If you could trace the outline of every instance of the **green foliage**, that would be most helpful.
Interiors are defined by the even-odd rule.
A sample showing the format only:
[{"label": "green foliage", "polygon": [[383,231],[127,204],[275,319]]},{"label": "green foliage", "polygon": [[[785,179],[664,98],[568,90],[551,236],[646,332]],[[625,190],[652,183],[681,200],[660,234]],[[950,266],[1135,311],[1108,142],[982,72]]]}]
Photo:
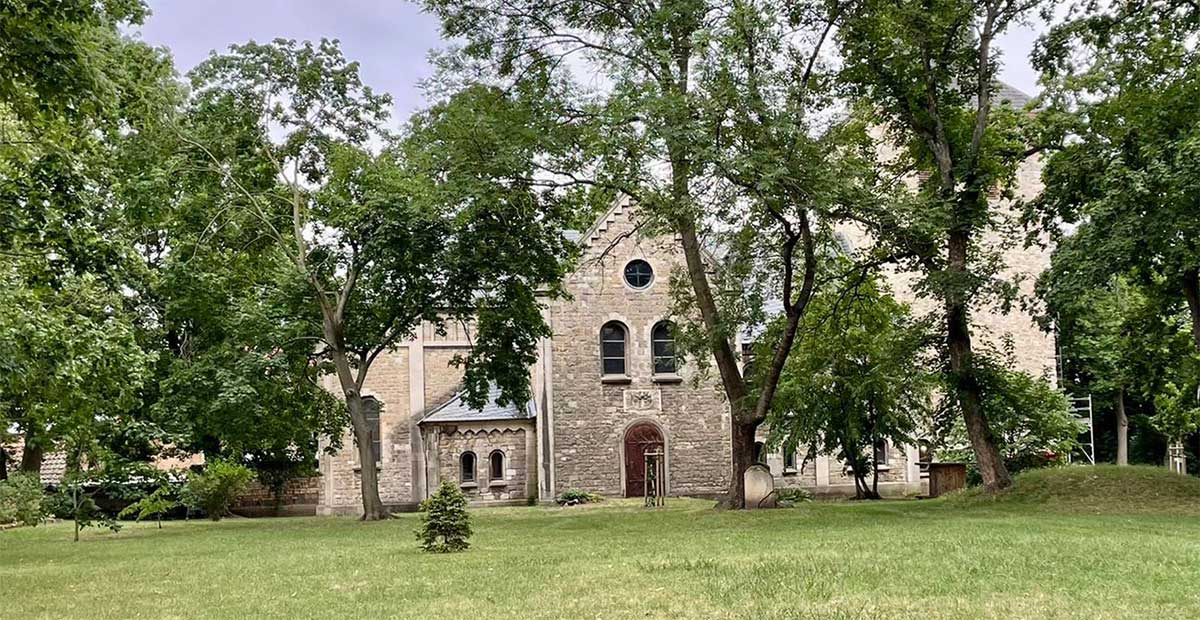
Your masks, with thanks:
[{"label": "green foliage", "polygon": [[[1034,65],[1043,72],[1045,111],[1038,115],[1036,142],[1050,149],[1043,174],[1046,189],[1031,203],[1029,216],[1078,256],[1072,262],[1075,277],[1102,286],[1114,275],[1131,275],[1138,283],[1161,279],[1174,291],[1172,307],[1183,302],[1182,287],[1188,278],[1194,283],[1200,264],[1200,248],[1177,240],[1200,236],[1200,204],[1198,156],[1200,149],[1200,50],[1190,43],[1200,31],[1200,13],[1183,3],[1170,1],[1150,3],[1105,3],[1059,23],[1040,39],[1033,56]],[[1062,221],[1079,226],[1062,227]]]},{"label": "green foliage", "polygon": [[212,521],[216,521],[226,515],[233,502],[246,491],[254,475],[250,469],[242,465],[224,460],[215,460],[206,464],[203,473],[190,472],[181,492],[181,501],[191,509],[204,511]]},{"label": "green foliage", "polygon": [[1014,199],[1018,168],[1028,156],[1022,128],[1027,121],[1021,110],[997,99],[999,58],[992,44],[1011,27],[1030,18],[1044,1],[937,0],[921,3],[897,3],[886,0],[869,0],[855,4],[835,34],[845,63],[840,78],[857,101],[855,107],[883,132],[883,142],[895,152],[889,163],[895,178],[916,177],[915,188],[897,182],[892,199],[868,205],[868,209],[854,216],[878,242],[878,251],[918,276],[913,289],[918,296],[932,300],[943,313],[950,392],[971,422],[967,427],[988,487],[999,489],[1012,482],[997,453],[981,402],[985,397],[972,340],[972,313],[983,307],[1007,313],[1017,297],[1020,272],[1006,269],[1004,253],[1018,242],[1011,210],[991,196]]},{"label": "green foliage", "polygon": [[432,495],[421,503],[421,526],[415,533],[425,552],[442,553],[465,551],[469,546],[468,539],[472,533],[466,498],[457,485],[450,481],[444,481]]},{"label": "green foliage", "polygon": [[[1012,361],[1000,358],[980,356],[978,374],[984,396],[982,405],[1008,470],[1015,472],[1042,467],[1065,464],[1067,459],[1078,446],[1079,435],[1086,429],[1070,414],[1066,397],[1046,380],[1015,369]],[[941,459],[971,461],[972,452],[966,447],[966,432],[962,425],[961,415],[953,401],[947,401],[939,415],[942,421],[934,424],[944,433],[935,443],[945,448],[938,452]]]},{"label": "green foliage", "polygon": [[0,482],[0,524],[19,523],[29,526],[34,526],[41,522],[45,514],[45,492],[38,475],[25,473],[14,473],[6,480]]},{"label": "green foliage", "polygon": [[[461,358],[469,400],[481,402],[491,382],[500,385],[503,401],[524,402],[530,397],[526,370],[535,358],[537,340],[548,335],[538,291],[558,294],[570,251],[561,231],[570,216],[554,196],[527,177],[537,162],[538,125],[522,114],[530,110],[497,90],[475,89],[453,97],[414,117],[406,137],[393,136],[386,126],[390,98],[361,83],[358,64],[345,59],[336,41],[306,42],[280,40],[239,45],[200,64],[190,74],[194,92],[185,115],[186,162],[199,173],[190,177],[187,230],[194,254],[207,264],[246,264],[253,323],[279,335],[264,342],[244,342],[255,330],[240,331],[220,353],[227,361],[249,351],[245,366],[268,364],[265,358],[285,357],[278,376],[294,375],[296,383],[273,390],[281,397],[273,404],[256,393],[264,381],[244,379],[221,416],[240,428],[241,403],[265,402],[261,417],[277,420],[280,430],[330,431],[328,410],[307,407],[306,424],[293,424],[278,412],[304,412],[281,401],[303,404],[316,385],[302,369],[337,375],[360,451],[370,450],[360,391],[374,361],[427,322],[442,330],[448,323],[473,322],[473,348]],[[269,460],[279,461],[286,446],[312,446],[284,433],[270,433],[281,440],[255,449],[272,452]],[[363,498],[367,518],[379,518],[383,509],[368,470]],[[220,386],[228,361],[197,368]],[[203,302],[206,310],[221,308],[215,300]],[[188,400],[204,406],[203,393]],[[376,455],[360,454],[365,463]]]},{"label": "green foliage", "polygon": [[68,471],[61,481],[56,494],[47,499],[47,510],[58,518],[74,522],[74,540],[78,543],[80,530],[90,527],[104,527],[116,534],[123,527],[116,519],[102,510],[94,500],[94,495],[109,485],[103,483],[103,477],[94,471]]},{"label": "green foliage", "polygon": [[912,319],[907,307],[893,300],[877,281],[867,280],[851,290],[839,291],[834,288],[816,298],[803,321],[794,350],[784,370],[774,408],[768,418],[771,442],[789,449],[808,448],[835,455],[853,468],[858,496],[878,497],[875,484],[868,481],[875,471],[872,446],[885,440],[897,445],[912,443],[918,422],[930,408],[936,376],[925,369],[931,338],[928,324]]},{"label": "green foliage", "polygon": [[813,501],[813,496],[811,492],[803,488],[795,487],[784,487],[782,488],[776,488],[775,493],[779,503],[783,506],[791,506],[796,504],[805,503]]},{"label": "green foliage", "polygon": [[180,501],[175,498],[176,491],[167,484],[162,484],[149,494],[123,509],[117,516],[121,518],[135,517],[137,522],[152,517],[159,521],[159,525],[161,529],[161,517],[180,505]]},{"label": "green foliage", "polygon": [[555,499],[556,503],[560,505],[573,505],[598,502],[603,501],[603,497],[598,494],[588,491],[576,489],[568,489],[558,495]]},{"label": "green foliage", "polygon": [[11,0],[0,7],[0,101],[7,102],[24,115],[43,115],[87,116],[95,113],[119,94],[113,82],[114,59],[110,49],[118,35],[118,26],[139,25],[149,12],[142,0],[66,0],[51,2],[40,0]]},{"label": "green foliage", "polygon": [[1154,426],[1172,442],[1182,442],[1184,438],[1200,430],[1200,393],[1195,383],[1182,388],[1173,383],[1167,383],[1155,398],[1157,413],[1153,419]]}]

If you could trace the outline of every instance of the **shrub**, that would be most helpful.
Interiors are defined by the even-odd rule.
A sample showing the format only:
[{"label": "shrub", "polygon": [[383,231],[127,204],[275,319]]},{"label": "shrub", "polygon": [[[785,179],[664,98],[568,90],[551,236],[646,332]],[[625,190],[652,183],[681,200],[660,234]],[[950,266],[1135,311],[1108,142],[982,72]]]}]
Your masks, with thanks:
[{"label": "shrub", "polygon": [[149,494],[124,509],[118,514],[118,518],[128,518],[135,515],[138,522],[150,517],[154,517],[158,523],[158,526],[161,530],[161,519],[163,515],[169,512],[179,505],[179,501],[172,497],[172,490],[168,485],[163,484]]},{"label": "shrub", "polygon": [[588,503],[595,503],[603,500],[602,496],[592,492],[575,489],[568,489],[555,498],[556,503],[567,506]]},{"label": "shrub", "polygon": [[11,476],[5,481],[0,482],[0,524],[19,523],[30,526],[34,526],[40,522],[45,514],[45,494],[39,478],[36,474],[18,473]]},{"label": "shrub", "polygon": [[245,492],[254,475],[251,470],[239,464],[221,460],[216,460],[208,464],[203,473],[190,473],[181,493],[182,502],[189,508],[203,510],[214,522],[227,514],[232,502]]},{"label": "shrub", "polygon": [[790,488],[779,488],[775,490],[778,501],[782,505],[792,505],[812,501],[813,497],[811,493],[805,489],[789,487]]},{"label": "shrub", "polygon": [[428,552],[442,553],[462,551],[469,547],[468,539],[471,534],[470,519],[467,510],[467,500],[457,485],[446,480],[433,495],[421,503],[421,509],[424,513],[421,517],[421,527],[415,532],[423,549]]}]

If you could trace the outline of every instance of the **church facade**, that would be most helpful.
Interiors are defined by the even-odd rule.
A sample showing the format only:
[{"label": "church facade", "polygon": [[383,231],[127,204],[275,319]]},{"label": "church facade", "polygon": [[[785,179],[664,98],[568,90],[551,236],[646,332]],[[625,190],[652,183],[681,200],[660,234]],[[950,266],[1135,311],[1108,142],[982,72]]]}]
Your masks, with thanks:
[{"label": "church facade", "polygon": [[[384,503],[394,509],[411,509],[445,480],[455,481],[475,504],[518,504],[550,501],[565,490],[578,489],[615,497],[643,495],[645,450],[663,451],[667,493],[674,496],[715,496],[726,490],[731,472],[729,411],[715,371],[696,378],[694,367],[675,361],[668,320],[670,273],[684,263],[682,253],[673,237],[647,237],[636,234],[637,205],[623,199],[577,239],[583,249],[576,271],[565,280],[569,299],[549,301],[543,313],[554,334],[539,343],[538,361],[529,371],[534,400],[523,406],[499,406],[494,398],[481,410],[470,409],[457,394],[462,374],[450,361],[470,348],[470,325],[452,325],[441,335],[430,325],[375,363],[363,391],[373,402],[371,421],[377,425],[380,491]],[[1029,316],[1017,310],[1005,315],[978,313],[976,340],[1007,338],[1016,343],[1017,366],[1032,374],[1052,376],[1054,349],[1052,338],[1038,329]],[[853,495],[853,477],[836,458],[766,452],[759,459],[771,469],[777,487],[803,487],[818,495]],[[348,432],[338,453],[320,457],[319,514],[352,514],[360,511],[359,478],[362,467]],[[918,446],[877,446],[881,462],[880,489],[889,495],[921,492]],[[1008,248],[1009,271],[1026,277],[1021,289],[1030,293],[1033,279],[1049,262],[1044,249]],[[894,293],[920,314],[934,308],[911,294],[912,275],[892,272],[887,277]],[[1038,189],[1036,162],[1021,169],[1021,194],[1030,195]],[[871,242],[865,236],[846,229],[845,235],[853,246]],[[329,378],[328,389],[337,393],[336,382]]]}]

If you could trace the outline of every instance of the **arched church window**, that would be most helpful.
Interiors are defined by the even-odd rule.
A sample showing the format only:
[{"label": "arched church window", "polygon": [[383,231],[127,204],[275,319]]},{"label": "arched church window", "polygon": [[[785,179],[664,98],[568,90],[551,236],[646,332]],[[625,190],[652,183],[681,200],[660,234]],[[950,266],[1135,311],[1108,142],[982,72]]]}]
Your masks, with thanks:
[{"label": "arched church window", "polygon": [[460,456],[460,481],[463,483],[474,483],[476,479],[476,455],[472,452],[467,451]]},{"label": "arched church window", "polygon": [[677,368],[674,338],[671,331],[671,323],[662,320],[653,327],[651,335],[653,366],[654,374],[672,374],[676,372]]},{"label": "arched church window", "polygon": [[489,466],[490,480],[504,480],[504,454],[499,450],[495,450],[490,454],[489,461]]},{"label": "arched church window", "polygon": [[607,375],[626,375],[626,353],[627,331],[621,323],[612,320],[603,326],[601,332],[601,344],[602,374]]}]

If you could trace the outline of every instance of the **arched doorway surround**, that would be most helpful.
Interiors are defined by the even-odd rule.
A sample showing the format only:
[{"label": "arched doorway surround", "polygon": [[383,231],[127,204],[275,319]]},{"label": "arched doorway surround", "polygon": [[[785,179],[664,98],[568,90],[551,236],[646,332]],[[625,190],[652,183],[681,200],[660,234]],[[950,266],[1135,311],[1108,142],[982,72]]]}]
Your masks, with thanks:
[{"label": "arched doorway surround", "polygon": [[626,497],[642,497],[645,492],[645,453],[651,451],[663,451],[664,446],[663,435],[658,426],[650,422],[640,422],[633,425],[626,431],[624,439],[624,465],[625,493]]}]

